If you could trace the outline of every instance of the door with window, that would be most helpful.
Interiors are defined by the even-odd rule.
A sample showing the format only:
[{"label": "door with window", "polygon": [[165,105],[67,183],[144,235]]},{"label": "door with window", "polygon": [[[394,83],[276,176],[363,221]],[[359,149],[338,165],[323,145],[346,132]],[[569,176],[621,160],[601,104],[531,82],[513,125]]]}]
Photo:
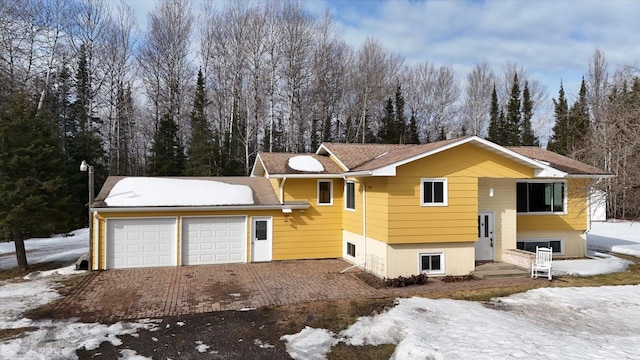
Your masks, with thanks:
[{"label": "door with window", "polygon": [[478,215],[478,240],[475,245],[475,261],[493,261],[494,259],[495,240],[494,235],[494,216],[493,212],[480,212]]},{"label": "door with window", "polygon": [[251,223],[251,237],[252,251],[251,258],[253,262],[263,262],[272,260],[272,217],[253,217]]}]

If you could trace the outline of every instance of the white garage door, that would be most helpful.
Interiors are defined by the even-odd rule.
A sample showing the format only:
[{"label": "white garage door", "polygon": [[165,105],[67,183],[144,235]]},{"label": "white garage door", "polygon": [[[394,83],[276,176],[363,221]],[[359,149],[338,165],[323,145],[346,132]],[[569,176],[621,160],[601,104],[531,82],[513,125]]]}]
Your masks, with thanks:
[{"label": "white garage door", "polygon": [[183,218],[182,223],[182,265],[188,265],[238,263],[246,262],[246,217],[205,217]]},{"label": "white garage door", "polygon": [[108,219],[106,227],[107,235],[107,269],[164,266],[176,266],[177,243],[176,236],[176,218],[149,218],[147,219]]}]

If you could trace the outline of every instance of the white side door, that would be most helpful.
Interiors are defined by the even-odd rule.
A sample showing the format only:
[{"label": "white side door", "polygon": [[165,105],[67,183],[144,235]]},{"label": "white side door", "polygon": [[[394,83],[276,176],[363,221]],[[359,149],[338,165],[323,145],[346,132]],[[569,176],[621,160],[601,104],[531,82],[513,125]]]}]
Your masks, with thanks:
[{"label": "white side door", "polygon": [[478,240],[475,245],[475,261],[492,261],[495,259],[494,254],[495,243],[494,234],[494,216],[493,212],[480,212],[478,215]]},{"label": "white side door", "polygon": [[272,260],[272,217],[252,217],[251,224],[251,239],[252,249],[251,258],[252,262],[263,262]]}]

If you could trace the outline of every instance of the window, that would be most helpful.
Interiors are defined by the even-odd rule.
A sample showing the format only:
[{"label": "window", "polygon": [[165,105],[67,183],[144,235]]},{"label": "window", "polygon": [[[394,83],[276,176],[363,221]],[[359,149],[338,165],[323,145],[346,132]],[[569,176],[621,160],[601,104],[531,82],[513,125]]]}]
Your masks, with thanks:
[{"label": "window", "polygon": [[419,255],[420,261],[420,270],[422,273],[433,274],[444,274],[444,253],[427,253]]},{"label": "window", "polygon": [[254,224],[255,230],[255,240],[267,240],[267,221],[263,220],[256,220]]},{"label": "window", "polygon": [[355,210],[355,183],[351,181],[347,181],[345,187],[345,208],[351,210]]},{"label": "window", "polygon": [[330,180],[318,180],[318,205],[333,205],[333,182]]},{"label": "window", "polygon": [[517,240],[517,249],[526,251],[534,253],[536,252],[536,247],[544,247],[551,248],[554,254],[563,254],[563,240],[549,240],[537,239],[535,240]]},{"label": "window", "polygon": [[421,179],[421,206],[447,206],[448,202],[448,198],[447,191],[448,193],[447,179]]},{"label": "window", "polygon": [[355,257],[356,255],[356,248],[355,244],[348,242],[347,241],[346,251],[347,255],[351,257]]},{"label": "window", "polygon": [[526,213],[565,212],[565,197],[566,193],[565,188],[565,182],[517,182],[517,212],[522,213]]}]

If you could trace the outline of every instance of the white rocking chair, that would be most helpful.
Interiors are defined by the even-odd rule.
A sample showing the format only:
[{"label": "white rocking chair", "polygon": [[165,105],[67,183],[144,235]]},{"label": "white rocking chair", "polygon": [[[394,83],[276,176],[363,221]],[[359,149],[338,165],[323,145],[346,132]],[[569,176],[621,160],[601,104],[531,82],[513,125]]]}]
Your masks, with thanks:
[{"label": "white rocking chair", "polygon": [[552,249],[543,247],[536,247],[536,260],[532,263],[531,272],[531,277],[535,279],[540,275],[546,276],[550,282],[552,279],[551,269],[552,267]]}]

